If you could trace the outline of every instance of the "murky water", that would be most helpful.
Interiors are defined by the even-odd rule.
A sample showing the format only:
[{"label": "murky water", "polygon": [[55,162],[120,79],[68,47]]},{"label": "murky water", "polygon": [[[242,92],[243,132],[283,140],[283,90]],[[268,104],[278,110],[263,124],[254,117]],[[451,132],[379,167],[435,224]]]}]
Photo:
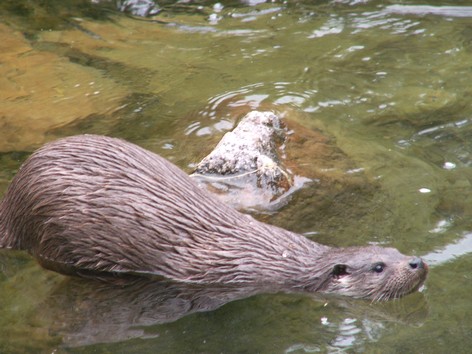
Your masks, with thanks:
[{"label": "murky water", "polygon": [[[164,352],[187,353],[220,353],[389,352],[467,353],[472,344],[472,278],[472,205],[472,107],[470,103],[472,74],[472,3],[465,1],[348,1],[227,2],[169,5],[154,19],[134,19],[114,12],[109,6],[93,6],[71,1],[45,1],[43,6],[19,1],[0,4],[0,195],[27,154],[43,143],[61,136],[89,132],[123,137],[163,155],[186,170],[206,154],[239,117],[252,109],[273,110],[307,129],[313,129],[329,137],[349,162],[320,184],[312,183],[295,195],[286,207],[261,219],[307,235],[320,242],[340,246],[376,243],[394,246],[405,253],[423,255],[432,266],[424,291],[387,304],[372,304],[361,301],[281,294],[258,295],[244,299],[232,290],[227,297],[236,300],[218,308],[218,301],[198,313],[196,289],[172,289],[174,296],[159,288],[149,294],[141,289],[95,289],[98,285],[69,279],[43,270],[24,253],[0,252],[0,352],[148,353]],[[307,174],[317,168],[308,149],[303,157]]]}]

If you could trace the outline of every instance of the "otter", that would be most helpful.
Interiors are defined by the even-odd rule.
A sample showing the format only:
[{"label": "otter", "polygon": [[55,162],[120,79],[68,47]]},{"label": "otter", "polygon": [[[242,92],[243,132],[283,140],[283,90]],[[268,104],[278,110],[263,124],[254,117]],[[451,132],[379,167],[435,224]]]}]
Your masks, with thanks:
[{"label": "otter", "polygon": [[253,285],[289,291],[332,293],[377,301],[397,298],[418,290],[427,277],[428,267],[421,258],[405,256],[395,249],[375,246],[336,248],[316,243],[301,235],[263,223],[224,204],[196,185],[188,175],[165,159],[134,144],[115,138],[93,135],[80,135],[64,138],[47,144],[32,154],[23,164],[9,186],[0,205],[0,247],[28,251],[44,268],[68,275],[110,274],[156,277],[191,284],[204,284]]}]

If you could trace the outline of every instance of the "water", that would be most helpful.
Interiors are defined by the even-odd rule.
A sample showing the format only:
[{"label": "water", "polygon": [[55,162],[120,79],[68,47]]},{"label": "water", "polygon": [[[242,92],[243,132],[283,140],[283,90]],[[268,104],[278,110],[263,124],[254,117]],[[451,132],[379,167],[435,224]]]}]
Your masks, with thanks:
[{"label": "water", "polygon": [[[392,245],[405,253],[423,255],[432,266],[424,291],[387,304],[289,294],[255,295],[245,299],[231,293],[233,302],[207,312],[191,312],[194,296],[179,288],[179,296],[150,301],[147,293],[112,290],[94,291],[96,285],[70,280],[42,269],[24,253],[0,252],[0,351],[62,353],[196,352],[211,353],[397,352],[466,353],[472,344],[471,294],[471,162],[472,108],[470,101],[472,41],[472,3],[465,1],[343,1],[234,2],[229,1],[171,5],[153,20],[136,19],[117,14],[110,5],[94,6],[72,1],[45,2],[41,5],[21,1],[0,3],[1,60],[0,71],[0,194],[4,191],[21,162],[40,144],[61,136],[88,132],[123,137],[165,156],[187,171],[209,151],[226,131],[250,109],[272,109],[303,128],[322,133],[338,151],[340,163],[320,180],[299,192],[277,213],[257,216],[263,220],[305,234],[319,242],[337,246],[375,244]],[[306,174],[315,174],[333,161],[319,159],[309,143],[298,154]],[[173,313],[175,299],[182,299],[183,313]]]}]

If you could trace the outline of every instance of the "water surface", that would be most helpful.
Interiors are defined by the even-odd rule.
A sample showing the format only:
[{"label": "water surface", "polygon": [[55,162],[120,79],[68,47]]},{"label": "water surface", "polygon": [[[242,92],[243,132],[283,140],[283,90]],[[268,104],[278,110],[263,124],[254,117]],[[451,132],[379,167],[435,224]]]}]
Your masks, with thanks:
[{"label": "water surface", "polygon": [[[150,19],[134,18],[115,12],[111,5],[77,5],[75,1],[0,4],[1,53],[0,58],[0,193],[4,192],[19,165],[33,150],[45,142],[68,134],[97,133],[125,138],[166,157],[188,172],[249,109],[272,110],[304,128],[325,134],[349,163],[336,166],[329,179],[309,184],[276,213],[255,215],[263,220],[305,234],[319,242],[336,246],[376,244],[396,247],[405,253],[423,255],[432,266],[424,291],[387,304],[289,294],[256,295],[246,298],[230,291],[231,303],[203,312],[174,312],[194,302],[187,289],[173,289],[179,296],[162,298],[161,289],[148,293],[112,290],[92,291],[96,285],[74,281],[43,270],[24,253],[0,252],[0,352],[92,353],[219,352],[277,353],[332,352],[467,352],[472,344],[471,261],[472,107],[470,103],[472,72],[472,5],[465,1],[349,1],[262,1],[179,4],[167,3],[160,14]],[[308,149],[302,157],[307,174],[318,167]],[[162,306],[155,308],[154,295]]]}]

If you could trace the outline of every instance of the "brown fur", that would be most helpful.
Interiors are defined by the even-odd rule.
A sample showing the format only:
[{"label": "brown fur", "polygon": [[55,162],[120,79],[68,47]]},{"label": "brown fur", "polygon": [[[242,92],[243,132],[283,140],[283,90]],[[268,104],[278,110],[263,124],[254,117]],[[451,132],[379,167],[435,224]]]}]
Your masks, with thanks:
[{"label": "brown fur", "polygon": [[[315,243],[300,235],[259,222],[223,204],[201,189],[182,171],[161,157],[128,142],[103,136],[83,135],[63,139],[46,145],[31,155],[16,175],[0,205],[0,247],[28,250],[46,268],[67,274],[78,274],[94,272],[107,272],[155,275],[182,282],[205,284],[259,284],[294,290],[318,291],[380,300],[399,297],[415,290],[424,282],[428,268],[420,259],[404,256],[395,249],[372,246],[368,247],[337,249]],[[383,264],[381,272],[375,272],[375,266]]]}]

